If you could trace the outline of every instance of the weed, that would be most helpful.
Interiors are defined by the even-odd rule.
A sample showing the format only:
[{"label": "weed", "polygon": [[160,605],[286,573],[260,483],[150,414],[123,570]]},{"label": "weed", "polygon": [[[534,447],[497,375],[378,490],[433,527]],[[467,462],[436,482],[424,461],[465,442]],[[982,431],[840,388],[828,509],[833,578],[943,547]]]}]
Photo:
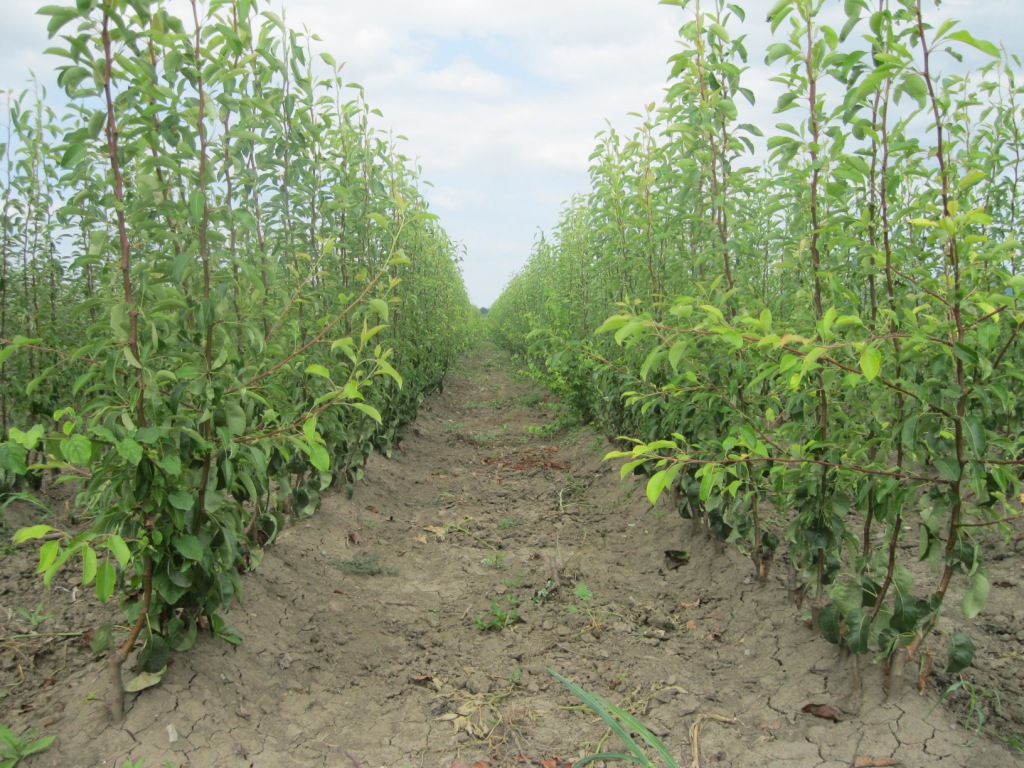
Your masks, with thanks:
[{"label": "weed", "polygon": [[679,764],[665,745],[641,722],[632,714],[571,682],[549,668],[549,673],[565,686],[592,711],[600,717],[627,749],[628,753],[612,753],[604,752],[585,758],[575,764],[578,766],[601,760],[608,761],[620,761],[655,768],[658,764],[653,761],[646,751],[634,738],[633,733],[638,736],[661,757],[668,768],[679,768]]},{"label": "weed", "polygon": [[14,554],[18,551],[18,547],[13,541],[13,530],[5,524],[0,523],[0,555],[6,556],[10,556]]},{"label": "weed", "polygon": [[591,602],[593,596],[592,592],[582,581],[575,586],[574,593],[581,602],[579,606],[574,604],[566,607],[568,611],[574,613],[579,613],[582,605],[583,612],[588,614],[592,611]]},{"label": "weed", "polygon": [[566,606],[566,610],[571,613],[582,613],[591,621],[590,629],[600,627],[611,616],[619,616],[608,609],[597,609],[593,604],[593,592],[582,582],[578,582],[574,589],[574,594],[579,603]]},{"label": "weed", "polygon": [[1010,734],[1006,735],[995,733],[992,735],[1005,744],[1010,749],[1014,751],[1024,753],[1024,734]]},{"label": "weed", "polygon": [[506,596],[507,608],[503,608],[498,600],[492,600],[488,613],[481,616],[474,617],[476,629],[480,631],[500,631],[522,621],[518,607],[520,602],[517,598]]},{"label": "weed", "polygon": [[547,601],[558,587],[555,583],[553,579],[548,579],[543,587],[537,590],[537,591],[532,598],[533,605],[539,605]]},{"label": "weed", "polygon": [[504,553],[494,552],[482,558],[481,563],[486,566],[498,570],[504,570],[506,567],[505,560],[506,556]]},{"label": "weed", "polygon": [[39,602],[31,612],[25,608],[15,608],[14,611],[26,621],[30,626],[32,631],[36,631],[43,622],[55,616],[51,614],[43,614],[44,603]]},{"label": "weed", "polygon": [[607,612],[604,612],[599,616],[592,604],[593,593],[583,582],[579,582],[574,589],[574,594],[579,602],[578,604],[571,604],[566,607],[566,610],[571,613],[582,613],[590,619],[593,627],[599,626],[607,617]]},{"label": "weed", "polygon": [[0,722],[0,768],[14,768],[20,761],[29,756],[43,751],[49,747],[56,736],[49,735],[33,740],[33,736],[30,731],[21,737],[15,736],[13,732]]},{"label": "weed", "polygon": [[520,523],[513,518],[507,517],[502,517],[498,522],[498,528],[503,530],[507,530],[516,526]]},{"label": "weed", "polygon": [[[990,730],[985,728],[987,717],[984,701],[988,698],[993,699],[993,707],[996,712],[1000,712],[1001,702],[1000,694],[993,688],[980,689],[968,680],[962,678],[947,688],[940,697],[932,711],[948,698],[959,690],[963,691],[968,695],[967,708],[962,721],[963,727],[972,733],[973,737],[967,742],[967,746],[971,745],[984,733],[990,733]],[[1012,741],[1020,741],[1018,736],[1016,740],[1012,737],[1008,740],[1003,739],[1007,745],[1020,751],[1022,746],[1018,743],[1015,747]]]},{"label": "weed", "polygon": [[526,572],[518,572],[515,576],[503,578],[501,582],[506,588],[513,589],[520,587],[521,586],[526,576]]},{"label": "weed", "polygon": [[378,575],[393,575],[398,572],[394,569],[380,565],[378,554],[363,554],[347,560],[339,561],[329,561],[331,565],[348,574],[373,576]]}]

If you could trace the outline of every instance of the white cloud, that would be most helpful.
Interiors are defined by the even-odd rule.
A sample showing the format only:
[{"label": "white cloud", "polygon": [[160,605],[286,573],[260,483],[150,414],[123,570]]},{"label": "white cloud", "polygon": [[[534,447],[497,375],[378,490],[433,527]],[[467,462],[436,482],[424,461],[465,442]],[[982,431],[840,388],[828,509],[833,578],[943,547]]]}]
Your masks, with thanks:
[{"label": "white cloud", "polygon": [[509,79],[482,67],[474,60],[462,55],[457,60],[441,69],[423,74],[421,80],[424,89],[429,92],[445,94],[450,94],[456,98],[487,99],[492,100],[509,94],[512,89]]}]

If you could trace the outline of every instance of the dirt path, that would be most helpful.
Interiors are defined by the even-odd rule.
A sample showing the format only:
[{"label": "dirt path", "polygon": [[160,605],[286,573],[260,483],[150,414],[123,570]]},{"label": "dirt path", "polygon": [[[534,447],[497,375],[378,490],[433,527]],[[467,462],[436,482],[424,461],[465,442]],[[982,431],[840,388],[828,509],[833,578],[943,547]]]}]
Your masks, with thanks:
[{"label": "dirt path", "polygon": [[[608,446],[588,430],[546,437],[537,428],[551,419],[544,392],[513,378],[511,361],[486,346],[426,405],[393,459],[373,458],[354,499],[328,495],[322,513],[285,531],[257,571],[244,577],[245,599],[227,618],[246,638],[239,648],[203,638],[191,652],[178,656],[161,685],[133,698],[124,729],[107,725],[103,670],[74,637],[23,638],[28,620],[13,609],[40,604],[38,633],[78,632],[110,614],[73,594],[70,580],[48,593],[40,591],[28,552],[3,558],[0,615],[4,640],[0,719],[19,733],[30,725],[58,736],[52,748],[26,762],[33,768],[47,766],[163,766],[397,766],[516,765],[557,766],[616,744],[599,722],[546,673],[547,666],[638,714],[687,766],[692,759],[691,728],[699,719],[700,765],[834,767],[895,765],[1009,766],[1024,764],[1024,757],[985,737],[964,748],[972,737],[945,708],[934,709],[938,689],[883,700],[878,668],[864,669],[862,693],[851,692],[850,663],[803,625],[776,572],[766,586],[753,582],[750,562],[731,549],[720,555],[666,507],[651,513],[640,484],[619,482],[616,468],[600,461]],[[999,563],[1005,588],[994,590],[978,661],[999,690],[1010,722],[1021,714],[1021,558],[1008,548]],[[810,702],[834,706],[839,723],[800,712]],[[670,548],[690,551],[690,564],[670,569],[663,552]],[[523,622],[490,631],[476,629],[476,622],[497,624],[514,609]],[[700,716],[736,719],[730,724]]]}]

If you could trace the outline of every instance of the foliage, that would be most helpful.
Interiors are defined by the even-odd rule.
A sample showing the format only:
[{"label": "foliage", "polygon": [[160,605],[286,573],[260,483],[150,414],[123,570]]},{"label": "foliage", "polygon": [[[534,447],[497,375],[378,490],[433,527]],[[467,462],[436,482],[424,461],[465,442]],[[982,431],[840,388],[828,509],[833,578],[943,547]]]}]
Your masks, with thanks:
[{"label": "foliage", "polygon": [[[994,711],[999,712],[1001,704],[1001,699],[997,690],[989,688],[980,689],[968,680],[961,678],[947,687],[940,697],[937,706],[961,690],[966,694],[967,701],[962,723],[963,727],[974,735],[969,743],[973,743],[983,732],[988,732],[986,725],[987,718],[985,700],[991,698]],[[1015,745],[1012,738],[1005,740],[1008,746],[1020,752],[1020,747]],[[992,734],[999,738],[998,734]]]},{"label": "foliage", "polygon": [[598,761],[620,761],[653,768],[660,764],[652,759],[633,735],[638,737],[659,756],[667,768],[678,768],[679,764],[664,744],[641,722],[632,714],[609,702],[597,694],[589,692],[550,669],[548,673],[568,688],[570,692],[603,720],[628,751],[624,753],[601,753],[589,756],[575,763],[574,768]]},{"label": "foliage", "polygon": [[121,666],[140,639],[140,671],[159,675],[171,654],[192,647],[200,627],[234,643],[239,639],[219,615],[241,590],[239,573],[258,564],[263,549],[289,518],[311,515],[330,485],[352,491],[372,450],[389,454],[405,424],[470,341],[478,313],[467,301],[454,246],[417,190],[417,175],[392,138],[376,135],[360,86],[343,82],[340,64],[270,10],[259,13],[249,0],[195,1],[184,20],[153,0],[97,0],[44,7],[69,111],[63,116],[24,95],[12,97],[5,160],[0,321],[0,416],[8,436],[0,445],[0,494],[47,469],[79,487],[78,501],[89,527],[79,534],[40,524],[17,533],[18,542],[42,539],[39,570],[47,584],[68,561],[81,561],[83,584],[94,584],[101,601],[118,595],[131,629],[123,638],[107,634],[118,717]]},{"label": "foliage", "polygon": [[516,597],[506,596],[506,604],[504,608],[498,600],[492,600],[489,608],[489,612],[481,616],[474,616],[474,626],[479,631],[500,631],[523,621],[518,607],[520,602]]},{"label": "foliage", "polygon": [[[529,260],[488,313],[490,334],[513,352],[578,415],[620,438],[622,473],[645,475],[652,505],[664,496],[701,531],[747,551],[759,578],[766,580],[778,549],[787,551],[792,591],[827,640],[898,666],[922,653],[955,577],[963,580],[962,612],[969,618],[980,612],[990,588],[981,545],[986,531],[1008,536],[1008,520],[1019,514],[1024,311],[1018,199],[1022,171],[1019,59],[950,22],[931,27],[922,0],[850,0],[840,29],[829,27],[822,2],[778,0],[766,19],[775,37],[763,54],[782,92],[774,108],[781,121],[770,135],[741,116],[756,94],[743,82],[749,54],[736,28],[745,15],[741,3],[662,0],[686,14],[663,103],[645,105],[630,138],[609,127],[591,155],[591,192],[568,203],[553,234],[539,239]],[[908,529],[918,538],[917,556],[934,567],[931,582],[916,582],[903,559]],[[974,645],[958,631],[949,639],[951,664],[970,663]],[[967,57],[978,67],[968,74],[959,63]]]},{"label": "foliage", "polygon": [[31,736],[18,737],[6,726],[0,723],[0,768],[13,768],[18,765],[20,761],[27,757],[45,750],[51,745],[56,737],[51,735],[32,740]]}]

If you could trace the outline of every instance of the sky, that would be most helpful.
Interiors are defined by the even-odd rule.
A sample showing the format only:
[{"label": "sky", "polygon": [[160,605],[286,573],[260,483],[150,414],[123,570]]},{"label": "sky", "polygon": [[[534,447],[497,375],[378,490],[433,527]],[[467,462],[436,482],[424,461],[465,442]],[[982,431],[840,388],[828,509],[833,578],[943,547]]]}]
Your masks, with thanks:
[{"label": "sky", "polygon": [[[343,77],[364,87],[368,104],[382,111],[376,127],[407,137],[402,150],[422,167],[424,195],[452,239],[461,245],[464,278],[473,304],[489,306],[526,260],[539,233],[555,226],[564,201],[589,189],[588,158],[595,145],[595,135],[610,123],[628,134],[635,119],[626,115],[662,98],[670,69],[667,61],[678,49],[678,30],[693,14],[653,0],[286,0],[256,5],[283,14],[289,27],[314,31],[322,40],[319,49],[344,62]],[[48,45],[45,18],[35,15],[35,0],[0,0],[0,90],[25,88],[31,70],[56,95],[52,72],[59,60],[42,53]],[[946,0],[932,15],[966,19],[973,35],[998,42],[1004,30],[1024,31],[1024,0]],[[747,10],[746,31],[751,58],[747,84],[757,92],[758,102],[749,121],[770,126],[776,93],[761,62],[769,31],[763,19],[774,0],[735,0]],[[182,17],[190,13],[184,0],[169,0],[168,9]]]}]

